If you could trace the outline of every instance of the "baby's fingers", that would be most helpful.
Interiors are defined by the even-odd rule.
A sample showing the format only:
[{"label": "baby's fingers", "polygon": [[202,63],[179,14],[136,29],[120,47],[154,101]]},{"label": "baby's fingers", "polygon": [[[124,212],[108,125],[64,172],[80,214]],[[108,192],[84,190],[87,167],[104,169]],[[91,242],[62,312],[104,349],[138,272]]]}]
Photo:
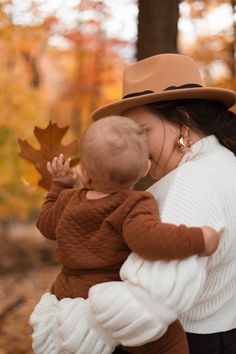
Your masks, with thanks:
[{"label": "baby's fingers", "polygon": [[58,158],[57,161],[57,171],[61,171],[64,170],[64,155],[61,153]]},{"label": "baby's fingers", "polygon": [[51,164],[52,172],[53,175],[57,175],[58,171],[58,157],[56,157],[58,156],[54,157]]},{"label": "baby's fingers", "polygon": [[70,173],[70,169],[69,165],[70,165],[71,160],[69,157],[64,163],[64,154],[61,153],[59,156],[54,157],[51,163],[49,161],[47,164],[47,168],[50,174],[55,177],[63,177],[69,174]]},{"label": "baby's fingers", "polygon": [[48,172],[52,175],[54,174],[51,163],[49,162],[47,162],[47,168]]},{"label": "baby's fingers", "polygon": [[64,166],[64,170],[65,172],[69,172],[70,170],[70,166],[71,158],[69,158],[65,161]]}]

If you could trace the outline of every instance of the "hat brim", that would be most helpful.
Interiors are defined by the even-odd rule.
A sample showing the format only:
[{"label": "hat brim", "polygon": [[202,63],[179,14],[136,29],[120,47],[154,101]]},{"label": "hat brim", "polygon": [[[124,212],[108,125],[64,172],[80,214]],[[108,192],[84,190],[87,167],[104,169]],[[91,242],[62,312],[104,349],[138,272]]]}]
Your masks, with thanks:
[{"label": "hat brim", "polygon": [[112,115],[120,115],[126,110],[147,104],[157,102],[162,102],[171,100],[190,99],[201,99],[220,102],[224,104],[228,109],[236,103],[236,93],[231,90],[219,88],[186,88],[184,89],[180,89],[156,93],[152,93],[128,98],[120,100],[110,104],[108,104],[96,110],[92,115],[92,119],[96,120]]}]

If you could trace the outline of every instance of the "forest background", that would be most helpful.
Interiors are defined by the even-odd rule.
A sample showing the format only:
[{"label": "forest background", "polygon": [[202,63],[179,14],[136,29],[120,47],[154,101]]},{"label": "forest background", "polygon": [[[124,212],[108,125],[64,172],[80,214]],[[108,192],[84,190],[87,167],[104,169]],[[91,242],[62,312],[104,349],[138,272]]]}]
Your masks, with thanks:
[{"label": "forest background", "polygon": [[63,145],[79,138],[84,128],[89,124],[91,112],[102,105],[120,98],[122,72],[126,66],[138,59],[165,52],[179,52],[193,56],[199,63],[205,85],[236,89],[236,66],[235,62],[236,42],[236,0],[116,0],[70,0],[66,1],[52,0],[0,0],[0,183],[0,354],[12,354],[31,353],[30,329],[27,323],[28,316],[38,298],[51,282],[57,270],[53,257],[53,246],[38,233],[34,225],[45,191],[38,186],[39,174],[33,165],[20,157],[18,139],[26,140],[34,147],[38,149],[39,145],[33,133],[35,125],[44,129],[50,122],[57,123],[59,127],[69,126],[69,131],[63,139]]}]

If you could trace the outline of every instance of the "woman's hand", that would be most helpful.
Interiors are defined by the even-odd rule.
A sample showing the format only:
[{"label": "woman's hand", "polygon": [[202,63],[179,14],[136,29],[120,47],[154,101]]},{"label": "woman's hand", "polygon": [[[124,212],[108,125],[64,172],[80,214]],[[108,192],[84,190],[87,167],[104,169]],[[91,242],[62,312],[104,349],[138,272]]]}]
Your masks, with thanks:
[{"label": "woman's hand", "polygon": [[62,153],[60,155],[53,158],[52,162],[47,162],[47,169],[53,178],[61,182],[66,185],[70,186],[74,186],[75,183],[78,177],[76,170],[71,170],[70,167],[71,158],[66,159],[65,161],[64,156]]}]

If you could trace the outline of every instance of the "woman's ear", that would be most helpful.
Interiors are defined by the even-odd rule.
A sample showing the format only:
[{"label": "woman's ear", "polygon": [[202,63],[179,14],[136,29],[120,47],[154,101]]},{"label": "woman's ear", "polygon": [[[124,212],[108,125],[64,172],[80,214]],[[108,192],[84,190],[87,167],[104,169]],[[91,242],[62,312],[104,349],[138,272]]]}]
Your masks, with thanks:
[{"label": "woman's ear", "polygon": [[146,168],[142,177],[145,177],[148,173],[150,169],[151,165],[151,162],[149,158],[147,162]]},{"label": "woman's ear", "polygon": [[190,122],[190,118],[189,114],[184,108],[180,107],[179,106],[178,111],[182,113],[182,114],[185,118],[184,123],[180,124],[180,135],[182,135],[185,141],[190,139],[190,128],[189,126]]},{"label": "woman's ear", "polygon": [[190,129],[188,125],[182,125],[181,128],[181,133],[184,139],[185,141],[186,139],[186,141],[190,139]]},{"label": "woman's ear", "polygon": [[81,187],[84,188],[90,188],[91,186],[91,179],[89,175],[87,170],[85,169],[81,163],[80,163],[76,169],[76,173],[80,181]]}]

